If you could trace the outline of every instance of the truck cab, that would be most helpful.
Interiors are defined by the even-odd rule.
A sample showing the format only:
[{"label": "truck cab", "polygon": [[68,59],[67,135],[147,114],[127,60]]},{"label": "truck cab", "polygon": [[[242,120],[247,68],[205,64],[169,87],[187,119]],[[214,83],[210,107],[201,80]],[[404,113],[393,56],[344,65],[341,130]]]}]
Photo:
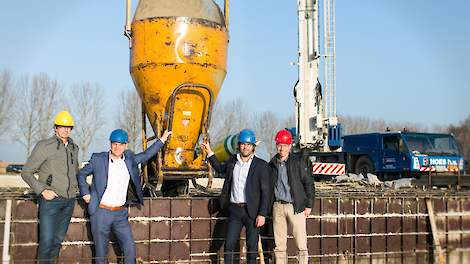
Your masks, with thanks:
[{"label": "truck cab", "polygon": [[356,173],[373,173],[382,176],[414,177],[431,173],[451,174],[464,173],[465,169],[463,156],[453,136],[449,134],[431,133],[399,132],[372,133],[343,136],[343,150],[347,154],[348,166],[348,171]]}]

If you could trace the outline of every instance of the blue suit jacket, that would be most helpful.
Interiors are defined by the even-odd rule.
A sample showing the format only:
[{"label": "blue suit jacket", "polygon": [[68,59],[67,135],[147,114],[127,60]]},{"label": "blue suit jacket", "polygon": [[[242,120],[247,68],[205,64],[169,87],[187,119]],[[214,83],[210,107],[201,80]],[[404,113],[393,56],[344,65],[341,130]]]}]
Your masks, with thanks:
[{"label": "blue suit jacket", "polygon": [[[91,199],[88,205],[88,211],[90,215],[94,214],[96,211],[107,186],[109,162],[109,152],[93,153],[88,164],[81,169],[76,175],[81,196],[89,194],[91,195]],[[143,205],[143,194],[141,188],[140,173],[139,175],[138,164],[145,162],[155,155],[164,144],[158,139],[153,145],[143,152],[135,154],[131,151],[127,150],[124,152],[125,160],[130,176],[130,182],[134,185],[138,202]],[[86,181],[86,177],[91,174],[93,174],[93,179],[90,187]]]}]

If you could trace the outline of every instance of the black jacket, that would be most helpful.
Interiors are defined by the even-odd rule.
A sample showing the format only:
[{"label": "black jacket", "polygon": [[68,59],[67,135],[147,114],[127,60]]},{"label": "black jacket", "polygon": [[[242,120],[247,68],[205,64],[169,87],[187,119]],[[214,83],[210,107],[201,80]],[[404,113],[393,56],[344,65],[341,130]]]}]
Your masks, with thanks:
[{"label": "black jacket", "polygon": [[[290,154],[286,162],[286,166],[290,191],[291,196],[293,200],[294,211],[296,214],[302,212],[306,208],[312,208],[313,204],[315,189],[313,182],[308,169],[307,163],[303,160],[301,156],[297,155]],[[278,154],[273,157],[269,163],[269,165],[271,168],[273,186],[272,197],[272,203],[275,199],[274,194],[274,187],[277,182],[278,176],[278,168],[277,164]]]},{"label": "black jacket", "polygon": [[[270,181],[270,170],[267,162],[254,156],[249,170],[246,182],[245,195],[247,205],[248,215],[254,220],[258,215],[267,216],[271,207],[270,200],[272,196],[272,185]],[[219,201],[222,209],[227,209],[230,201],[232,187],[233,171],[238,158],[236,154],[230,157],[226,162],[222,163],[218,161],[214,154],[208,159],[212,167],[219,173],[223,174],[225,179],[221,195]]]}]

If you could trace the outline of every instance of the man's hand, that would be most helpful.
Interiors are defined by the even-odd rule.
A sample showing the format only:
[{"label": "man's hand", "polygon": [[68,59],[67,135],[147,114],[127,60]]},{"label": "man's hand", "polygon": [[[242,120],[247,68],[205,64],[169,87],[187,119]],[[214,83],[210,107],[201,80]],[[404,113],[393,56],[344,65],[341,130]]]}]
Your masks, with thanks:
[{"label": "man's hand", "polygon": [[311,208],[305,208],[304,211],[305,217],[308,217],[309,216],[311,212]]},{"label": "man's hand", "polygon": [[160,139],[163,143],[165,143],[170,135],[172,134],[172,131],[165,130],[163,134]]},{"label": "man's hand", "polygon": [[44,198],[46,200],[51,200],[58,196],[54,191],[45,189],[45,190],[42,191],[41,194]]},{"label": "man's hand", "polygon": [[262,227],[265,223],[265,217],[260,215],[258,215],[256,219],[255,225],[257,228]]},{"label": "man's hand", "polygon": [[91,196],[90,194],[86,194],[88,195],[84,195],[82,198],[85,202],[86,203],[88,204],[90,202]]},{"label": "man's hand", "polygon": [[208,154],[211,153],[213,153],[212,148],[211,150],[210,144],[206,141],[201,144],[204,149],[205,149]]}]

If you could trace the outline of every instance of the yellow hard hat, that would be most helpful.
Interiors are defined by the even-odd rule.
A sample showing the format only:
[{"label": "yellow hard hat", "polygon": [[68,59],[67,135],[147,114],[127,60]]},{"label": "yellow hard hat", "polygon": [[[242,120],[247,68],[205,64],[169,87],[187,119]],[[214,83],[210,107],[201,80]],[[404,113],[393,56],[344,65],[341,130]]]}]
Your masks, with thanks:
[{"label": "yellow hard hat", "polygon": [[67,111],[62,111],[58,113],[55,118],[54,124],[58,126],[62,126],[73,127],[74,125],[74,121],[72,115]]}]

